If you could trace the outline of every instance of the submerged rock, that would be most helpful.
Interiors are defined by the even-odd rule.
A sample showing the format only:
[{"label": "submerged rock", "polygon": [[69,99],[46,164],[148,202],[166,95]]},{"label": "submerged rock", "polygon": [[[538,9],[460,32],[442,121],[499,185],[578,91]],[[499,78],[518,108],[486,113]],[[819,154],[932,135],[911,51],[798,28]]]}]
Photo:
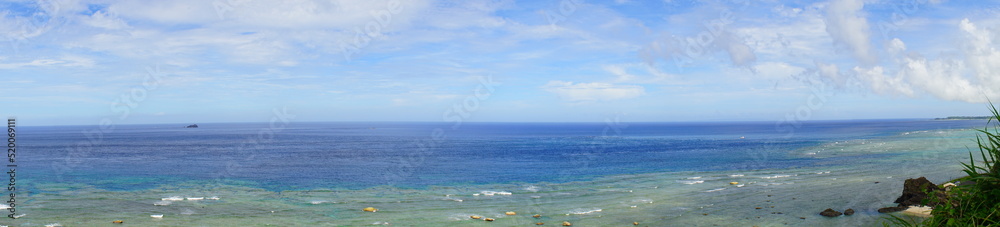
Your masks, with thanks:
[{"label": "submerged rock", "polygon": [[848,209],[844,211],[844,215],[848,215],[849,216],[854,214],[855,212],[854,210],[849,208],[850,209]]},{"label": "submerged rock", "polygon": [[825,210],[821,212],[820,211],[820,215],[828,217],[835,217],[840,216],[843,214],[840,212],[836,211],[831,208],[829,208]]}]

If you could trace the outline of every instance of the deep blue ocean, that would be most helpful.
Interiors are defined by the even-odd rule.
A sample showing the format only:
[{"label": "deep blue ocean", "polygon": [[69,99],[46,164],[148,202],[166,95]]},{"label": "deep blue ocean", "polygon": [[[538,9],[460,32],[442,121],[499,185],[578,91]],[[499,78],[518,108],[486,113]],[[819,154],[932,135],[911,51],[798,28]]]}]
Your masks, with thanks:
[{"label": "deep blue ocean", "polygon": [[929,120],[858,120],[854,121],[812,121],[795,128],[770,122],[633,123],[465,123],[458,126],[440,123],[392,123],[294,122],[282,128],[272,128],[266,123],[202,123],[200,128],[183,128],[184,124],[138,125],[117,125],[110,132],[94,133],[98,126],[25,126],[18,128],[19,179],[29,182],[83,182],[105,190],[137,190],[190,181],[228,181],[276,191],[332,188],[354,189],[381,186],[408,188],[512,182],[564,182],[590,179],[602,176],[662,172],[784,169],[823,165],[834,165],[888,154],[878,154],[822,159],[788,155],[795,150],[831,142],[890,136],[905,132],[928,130],[982,128],[986,121],[972,120],[947,121]]}]

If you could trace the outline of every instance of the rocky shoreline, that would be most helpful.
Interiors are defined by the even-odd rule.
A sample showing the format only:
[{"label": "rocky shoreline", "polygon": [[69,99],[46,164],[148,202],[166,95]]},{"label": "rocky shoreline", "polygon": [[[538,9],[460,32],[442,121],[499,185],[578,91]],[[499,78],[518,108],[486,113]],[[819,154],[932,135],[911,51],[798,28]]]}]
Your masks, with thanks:
[{"label": "rocky shoreline", "polygon": [[[877,211],[881,213],[903,212],[905,214],[923,217],[931,217],[931,208],[941,203],[947,196],[946,192],[956,185],[952,183],[946,183],[940,186],[931,182],[924,177],[907,179],[906,178],[901,195],[892,203],[897,203],[897,206],[879,208]],[[837,217],[843,215],[853,215],[854,209],[848,209],[843,212],[836,211],[832,207],[818,213],[826,217]]]}]

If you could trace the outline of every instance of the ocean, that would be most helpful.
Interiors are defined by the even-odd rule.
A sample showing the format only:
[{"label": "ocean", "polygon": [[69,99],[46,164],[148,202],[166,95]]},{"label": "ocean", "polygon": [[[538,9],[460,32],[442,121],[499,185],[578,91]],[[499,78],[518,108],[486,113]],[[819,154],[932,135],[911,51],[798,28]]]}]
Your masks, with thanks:
[{"label": "ocean", "polygon": [[[565,221],[577,226],[630,226],[636,221],[642,226],[876,226],[888,217],[874,210],[891,205],[902,189],[903,179],[925,176],[935,183],[962,176],[960,162],[967,161],[969,148],[974,148],[976,131],[987,125],[985,120],[906,120],[811,121],[793,125],[768,122],[629,123],[470,123],[352,122],[292,122],[284,126],[270,123],[199,123],[200,128],[184,128],[184,124],[94,126],[17,126],[16,214],[21,218],[0,220],[0,225],[21,226],[106,226],[117,219],[134,226],[519,226],[533,225],[558,226]],[[828,218],[817,215],[825,208],[857,210],[856,215]],[[469,218],[473,215],[496,219],[491,222]],[[363,212],[366,207],[378,208],[378,212]]]}]

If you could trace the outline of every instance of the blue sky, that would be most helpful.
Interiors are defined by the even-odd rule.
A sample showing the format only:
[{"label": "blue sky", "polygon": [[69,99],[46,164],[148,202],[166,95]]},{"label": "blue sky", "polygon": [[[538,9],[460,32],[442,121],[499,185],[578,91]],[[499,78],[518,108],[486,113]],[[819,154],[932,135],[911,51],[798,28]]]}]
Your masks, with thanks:
[{"label": "blue sky", "polygon": [[296,116],[295,121],[444,121],[459,118],[465,121],[568,121],[599,122],[613,117],[625,121],[754,121],[907,118],[928,118],[956,115],[985,115],[985,98],[1000,99],[1000,1],[901,0],[761,1],[724,0],[606,1],[571,0],[547,1],[297,0],[276,2],[248,0],[108,1],[34,0],[0,2],[0,70],[4,86],[0,92],[1,111],[27,125],[98,124],[103,118],[118,124],[234,122],[267,122],[277,109]]}]

